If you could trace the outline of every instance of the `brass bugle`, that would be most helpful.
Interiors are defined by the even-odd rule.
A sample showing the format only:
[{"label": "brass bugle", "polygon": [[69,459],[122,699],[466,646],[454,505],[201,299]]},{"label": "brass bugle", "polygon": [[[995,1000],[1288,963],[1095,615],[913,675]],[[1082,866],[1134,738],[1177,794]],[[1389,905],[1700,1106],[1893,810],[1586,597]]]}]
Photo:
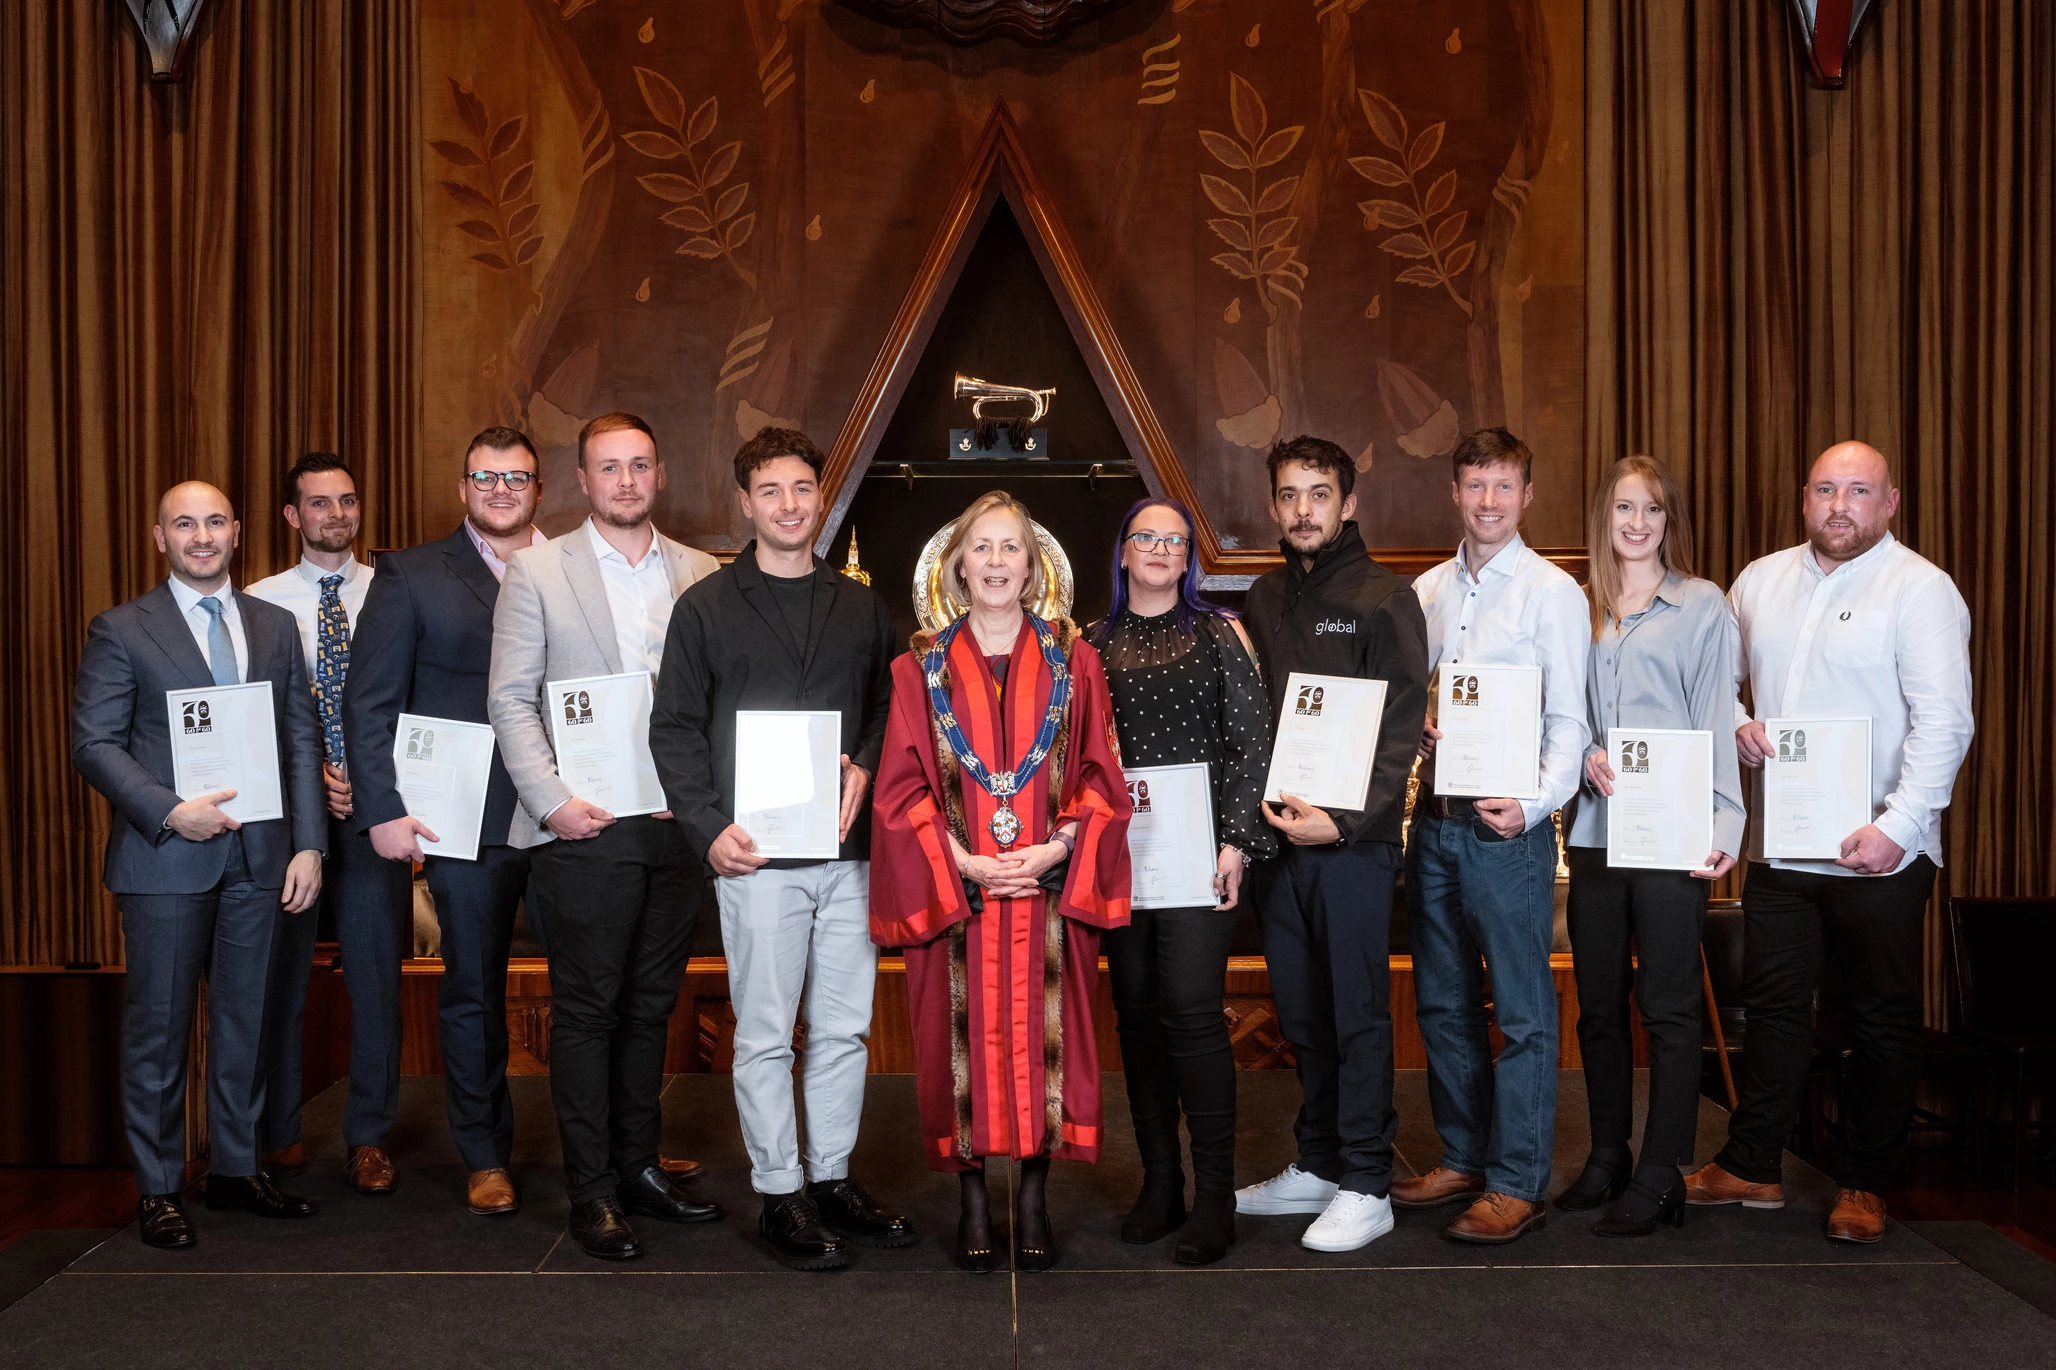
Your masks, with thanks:
[{"label": "brass bugle", "polygon": [[1031,426],[1046,416],[1055,388],[1038,389],[995,383],[959,374],[954,377],[953,395],[957,400],[971,399],[973,418],[982,422],[986,416],[982,407],[989,402],[1026,402],[1032,405],[1032,411],[1024,417]]}]

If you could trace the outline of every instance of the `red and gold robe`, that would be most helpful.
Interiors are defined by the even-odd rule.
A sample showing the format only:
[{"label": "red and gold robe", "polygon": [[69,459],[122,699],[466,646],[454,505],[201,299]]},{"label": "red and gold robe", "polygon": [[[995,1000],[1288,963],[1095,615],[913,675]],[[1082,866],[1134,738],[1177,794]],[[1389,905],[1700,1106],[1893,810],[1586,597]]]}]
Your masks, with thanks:
[{"label": "red and gold robe", "polygon": [[[873,941],[905,950],[924,1148],[931,1169],[968,1170],[984,1155],[1097,1160],[1101,1128],[1100,1079],[1092,1013],[1101,931],[1129,922],[1128,797],[1119,762],[1106,679],[1097,653],[1065,619],[1050,626],[1069,665],[1073,690],[1054,746],[1012,806],[1023,826],[1016,847],[1045,842],[1053,828],[1074,820],[1080,825],[1061,891],[1027,899],[992,899],[972,913],[949,846],[950,833],[971,853],[995,857],[1002,850],[988,827],[999,803],[962,769],[935,723],[923,668],[926,637],[894,662],[890,720],[874,789],[870,917]],[[962,733],[992,773],[1009,772],[1030,749],[1049,706],[1053,678],[1034,633],[1024,624],[999,688],[969,629],[956,634],[945,664],[947,686]]]}]

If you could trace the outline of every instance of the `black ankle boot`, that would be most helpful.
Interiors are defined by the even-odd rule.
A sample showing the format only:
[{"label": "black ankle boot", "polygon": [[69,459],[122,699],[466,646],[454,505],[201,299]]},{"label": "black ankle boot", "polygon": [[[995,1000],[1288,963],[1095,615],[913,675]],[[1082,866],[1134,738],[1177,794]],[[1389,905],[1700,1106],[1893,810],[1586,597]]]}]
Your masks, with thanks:
[{"label": "black ankle boot", "polygon": [[1186,1219],[1184,1191],[1185,1178],[1181,1168],[1146,1171],[1140,1195],[1121,1225],[1120,1234],[1122,1242],[1133,1244],[1155,1243],[1182,1225]]},{"label": "black ankle boot", "polygon": [[1195,1193],[1192,1209],[1174,1250],[1174,1260],[1177,1264],[1196,1266],[1216,1263],[1225,1257],[1227,1250],[1236,1240],[1234,1215],[1235,1197],[1232,1191],[1210,1191]]},{"label": "black ankle boot", "polygon": [[1627,1188],[1634,1168],[1631,1155],[1623,1153],[1614,1157],[1590,1156],[1577,1180],[1554,1200],[1555,1206],[1565,1211],[1585,1211],[1599,1208],[1608,1202],[1620,1198]]},{"label": "black ankle boot", "polygon": [[1605,1237],[1647,1237],[1663,1222],[1677,1228],[1683,1224],[1685,1191],[1682,1175],[1677,1167],[1645,1164],[1636,1168],[1631,1182],[1624,1193],[1593,1228],[1594,1234]]}]

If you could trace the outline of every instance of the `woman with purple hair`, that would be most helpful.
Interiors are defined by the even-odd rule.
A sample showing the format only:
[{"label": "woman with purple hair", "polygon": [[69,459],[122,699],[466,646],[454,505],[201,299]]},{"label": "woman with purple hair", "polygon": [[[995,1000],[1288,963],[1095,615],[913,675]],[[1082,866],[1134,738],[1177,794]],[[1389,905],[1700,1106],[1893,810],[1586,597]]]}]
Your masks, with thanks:
[{"label": "woman with purple hair", "polygon": [[[1146,498],[1127,511],[1115,550],[1111,612],[1087,632],[1104,661],[1124,767],[1208,764],[1218,849],[1212,906],[1132,910],[1131,923],[1104,936],[1133,1122],[1145,1173],[1142,1193],[1120,1228],[1123,1241],[1148,1244],[1183,1226],[1173,1259],[1192,1266],[1219,1261],[1234,1238],[1235,1068],[1222,1008],[1227,960],[1246,860],[1272,855],[1276,839],[1259,812],[1270,747],[1271,712],[1248,638],[1230,613],[1201,599],[1190,513],[1174,499]],[[1178,1132],[1181,1104],[1190,1140],[1196,1192],[1188,1221]]]}]

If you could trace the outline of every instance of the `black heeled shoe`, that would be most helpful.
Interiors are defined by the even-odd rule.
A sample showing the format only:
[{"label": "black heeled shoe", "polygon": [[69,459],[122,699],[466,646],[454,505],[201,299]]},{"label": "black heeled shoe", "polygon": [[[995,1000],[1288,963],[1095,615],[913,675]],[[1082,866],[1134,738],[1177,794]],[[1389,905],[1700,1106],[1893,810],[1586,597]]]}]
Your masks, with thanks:
[{"label": "black heeled shoe", "polygon": [[1187,1214],[1184,1196],[1184,1175],[1181,1168],[1146,1172],[1139,1197],[1121,1224],[1120,1239],[1127,1244],[1149,1244],[1158,1241],[1185,1223]]},{"label": "black heeled shoe", "polygon": [[1196,1194],[1191,1211],[1174,1249],[1173,1260],[1179,1265],[1200,1266],[1220,1262],[1236,1239],[1235,1224],[1235,1197],[1233,1191],[1201,1191]]},{"label": "black heeled shoe", "polygon": [[1567,1211],[1584,1211],[1597,1209],[1610,1202],[1619,1200],[1628,1188],[1635,1167],[1631,1156],[1624,1154],[1610,1161],[1595,1157],[1589,1158],[1578,1179],[1554,1200],[1555,1207]]},{"label": "black heeled shoe", "polygon": [[1029,1273],[1047,1272],[1055,1267],[1059,1256],[1048,1215],[1046,1201],[1046,1184],[1049,1162],[1047,1157],[1025,1159],[1021,1165],[1021,1180],[1016,1192],[1014,1214],[1014,1266],[1017,1271]]},{"label": "black heeled shoe", "polygon": [[974,1274],[993,1273],[999,1266],[999,1257],[991,1237],[989,1206],[985,1190],[983,1169],[960,1176],[960,1215],[953,1254],[954,1259],[959,1268]]},{"label": "black heeled shoe", "polygon": [[1624,1194],[1593,1227],[1594,1234],[1602,1237],[1635,1238],[1650,1236],[1660,1224],[1667,1223],[1674,1228],[1681,1228],[1684,1220],[1685,1190],[1682,1176],[1676,1167],[1639,1167]]}]

